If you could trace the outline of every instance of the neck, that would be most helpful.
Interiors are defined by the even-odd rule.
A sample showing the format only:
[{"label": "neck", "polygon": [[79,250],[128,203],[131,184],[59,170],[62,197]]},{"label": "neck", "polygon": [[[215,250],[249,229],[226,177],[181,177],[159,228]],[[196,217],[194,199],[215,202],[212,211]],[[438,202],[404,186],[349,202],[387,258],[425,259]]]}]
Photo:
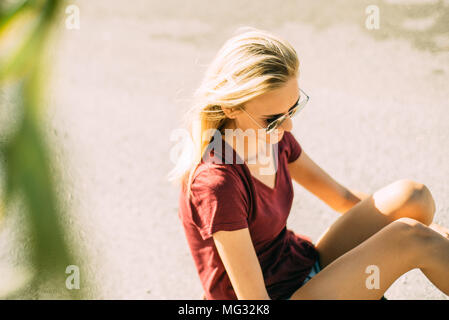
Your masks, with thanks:
[{"label": "neck", "polygon": [[[230,135],[228,132],[227,136],[225,129],[229,129],[233,130],[238,129],[233,121],[229,121],[231,122],[225,126],[222,131],[223,132],[222,137],[235,151],[239,156],[242,159],[248,164],[254,164],[254,165],[267,163],[267,156],[272,157],[272,153],[269,149],[272,146],[261,140],[253,139],[249,136],[241,135],[239,132],[241,131],[233,131]],[[268,149],[269,150],[268,155],[267,153]]]}]

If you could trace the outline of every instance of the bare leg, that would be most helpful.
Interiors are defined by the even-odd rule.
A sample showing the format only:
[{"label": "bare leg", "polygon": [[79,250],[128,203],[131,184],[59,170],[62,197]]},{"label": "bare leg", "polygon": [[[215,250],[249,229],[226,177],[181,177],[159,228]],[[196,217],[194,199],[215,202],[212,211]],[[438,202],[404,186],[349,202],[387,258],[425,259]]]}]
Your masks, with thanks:
[{"label": "bare leg", "polygon": [[[449,240],[424,224],[410,218],[401,218],[388,225],[359,245],[337,258],[292,295],[291,299],[380,299],[393,282],[403,274],[415,268],[420,268],[433,284],[443,292],[449,296],[449,280],[448,276],[449,264]],[[376,266],[379,271],[379,288],[369,289],[367,285],[367,278],[371,276],[366,271],[368,266]]]},{"label": "bare leg", "polygon": [[392,183],[378,190],[371,196],[360,202],[345,213],[321,236],[316,245],[320,255],[320,265],[323,268],[342,255],[355,247],[395,220],[405,217],[412,218],[421,222],[426,225],[431,224],[434,215],[435,205],[432,195],[425,185],[410,180],[404,179]]}]

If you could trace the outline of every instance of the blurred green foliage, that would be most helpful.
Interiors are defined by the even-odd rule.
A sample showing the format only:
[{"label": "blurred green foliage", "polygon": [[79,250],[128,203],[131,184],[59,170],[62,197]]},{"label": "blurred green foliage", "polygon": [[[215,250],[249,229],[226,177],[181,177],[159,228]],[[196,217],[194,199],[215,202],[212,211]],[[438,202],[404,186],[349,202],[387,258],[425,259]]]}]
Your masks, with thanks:
[{"label": "blurred green foliage", "polygon": [[[4,158],[6,186],[4,203],[0,207],[6,209],[14,194],[20,191],[25,202],[32,246],[30,254],[33,273],[31,284],[37,288],[43,279],[60,279],[50,297],[59,298],[57,292],[64,291],[66,296],[77,299],[81,297],[77,290],[68,290],[65,285],[66,267],[74,263],[70,250],[71,246],[64,237],[65,231],[60,221],[62,212],[59,206],[56,191],[49,164],[50,153],[45,143],[39,112],[43,90],[42,85],[42,75],[45,69],[43,54],[52,24],[56,19],[61,4],[59,0],[31,0],[27,1],[9,1],[8,6],[4,3],[0,8],[0,45],[4,45],[7,41],[14,43],[9,50],[0,50],[0,87],[13,82],[16,98],[13,107],[21,109],[20,123],[9,139],[0,145],[0,152]],[[7,216],[7,211],[0,218]]]}]

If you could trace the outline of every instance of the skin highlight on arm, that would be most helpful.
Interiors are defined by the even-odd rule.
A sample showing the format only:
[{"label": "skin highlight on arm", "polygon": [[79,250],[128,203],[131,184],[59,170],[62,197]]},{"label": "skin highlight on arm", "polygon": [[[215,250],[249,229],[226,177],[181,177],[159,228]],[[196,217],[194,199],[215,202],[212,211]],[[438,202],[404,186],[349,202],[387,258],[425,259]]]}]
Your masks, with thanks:
[{"label": "skin highlight on arm", "polygon": [[289,171],[292,179],[321,200],[334,210],[340,213],[344,213],[360,201],[369,196],[368,194],[348,189],[339,183],[311,159],[303,150],[299,158],[288,165]]},{"label": "skin highlight on arm", "polygon": [[229,277],[234,290],[239,300],[271,300],[267,292],[261,267],[252,242],[248,228],[231,231],[219,231],[213,234],[213,238],[218,252]]}]

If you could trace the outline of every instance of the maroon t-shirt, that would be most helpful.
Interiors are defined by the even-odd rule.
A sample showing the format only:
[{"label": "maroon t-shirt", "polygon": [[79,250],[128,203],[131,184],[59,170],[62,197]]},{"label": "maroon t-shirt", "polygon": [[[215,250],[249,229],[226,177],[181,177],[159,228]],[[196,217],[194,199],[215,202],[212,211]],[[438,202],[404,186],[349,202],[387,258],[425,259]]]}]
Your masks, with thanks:
[{"label": "maroon t-shirt", "polygon": [[[231,283],[212,238],[212,234],[221,230],[229,231],[248,228],[262,270],[266,288],[271,299],[285,299],[290,297],[302,284],[318,257],[318,252],[309,238],[295,233],[285,227],[293,201],[293,187],[287,164],[296,160],[299,156],[302,150],[298,142],[290,132],[285,131],[282,138],[275,147],[278,147],[278,158],[275,187],[271,188],[252,176],[246,164],[236,161],[239,157],[231,146],[223,140],[221,153],[213,149],[208,151],[209,157],[202,160],[195,170],[191,187],[192,195],[189,201],[186,192],[181,191],[179,200],[179,217],[182,222],[187,240],[207,299],[237,299]],[[224,155],[229,152],[235,158],[232,164],[226,164]],[[221,159],[222,164],[218,163],[217,159]]]}]

